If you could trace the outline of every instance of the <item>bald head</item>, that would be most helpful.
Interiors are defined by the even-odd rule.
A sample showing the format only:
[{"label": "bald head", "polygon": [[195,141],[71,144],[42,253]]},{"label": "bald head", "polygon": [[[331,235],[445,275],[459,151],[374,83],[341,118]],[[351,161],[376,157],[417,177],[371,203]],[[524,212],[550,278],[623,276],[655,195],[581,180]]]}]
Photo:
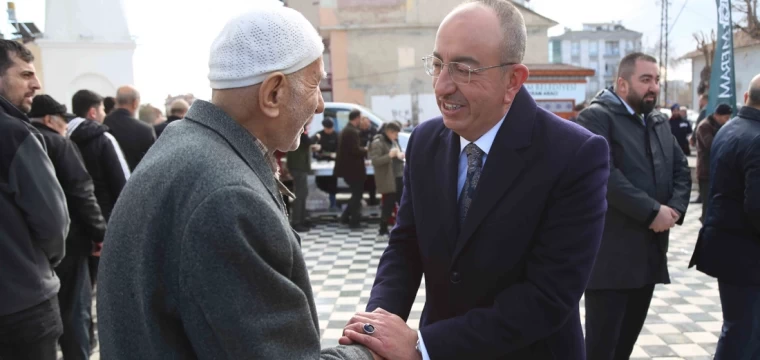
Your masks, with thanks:
[{"label": "bald head", "polygon": [[753,78],[751,82],[748,90],[745,96],[745,105],[756,108],[760,109],[760,73]]},{"label": "bald head", "polygon": [[132,86],[129,85],[118,88],[115,101],[116,103],[116,108],[123,109],[127,110],[134,116],[138,109],[140,104],[140,93]]},{"label": "bald head", "polygon": [[521,12],[507,0],[470,0],[456,7],[452,12],[448,14],[444,22],[456,16],[477,16],[479,11],[485,9],[491,14],[496,16],[500,28],[502,48],[501,62],[506,63],[522,63],[525,53],[527,38],[527,31],[524,19]]}]

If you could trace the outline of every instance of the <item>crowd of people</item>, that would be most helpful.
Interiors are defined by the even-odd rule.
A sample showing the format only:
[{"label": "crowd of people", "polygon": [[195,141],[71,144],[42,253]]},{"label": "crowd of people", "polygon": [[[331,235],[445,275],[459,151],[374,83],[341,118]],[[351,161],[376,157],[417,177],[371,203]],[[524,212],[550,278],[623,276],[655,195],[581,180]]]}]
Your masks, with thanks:
[{"label": "crowd of people", "polygon": [[[637,51],[622,58],[614,86],[601,92],[569,122],[540,108],[523,85],[530,73],[523,61],[527,38],[522,13],[507,0],[472,0],[453,9],[440,24],[431,55],[423,58],[424,71],[430,76],[442,116],[419,124],[403,152],[397,143],[402,124],[387,122],[374,135],[359,111],[350,112],[348,124],[336,133],[334,119],[325,118],[322,132],[306,134],[310,120],[325,109],[319,86],[324,77],[323,42],[315,28],[297,11],[284,7],[262,7],[234,17],[211,45],[209,71],[212,99],[172,103],[169,120],[158,124],[150,107],[139,121],[140,94],[133,86],[121,86],[111,100],[84,88],[72,95],[72,114],[57,99],[41,94],[30,51],[16,41],[0,41],[0,359],[55,359],[58,343],[65,359],[87,359],[95,343],[91,301],[96,285],[100,354],[105,359],[223,358],[305,359],[628,359],[647,316],[655,285],[669,283],[668,254],[670,230],[685,221],[692,187],[681,120],[671,120],[656,109],[661,71],[655,58]],[[760,74],[752,80],[738,114],[731,104],[718,104],[693,131],[704,221],[690,265],[718,280],[724,320],[715,359],[750,359],[760,353],[760,262]],[[311,228],[305,208],[311,158],[335,160],[334,176],[320,180],[327,189],[343,177],[352,195],[340,220],[353,228],[361,227],[361,201],[367,185],[366,161],[373,164],[375,191],[384,197],[379,233],[387,242],[365,310],[350,318],[337,347],[321,348],[317,310],[298,234]],[[406,324],[424,275],[426,300],[418,331]],[[578,302],[585,293],[585,335]],[[398,203],[393,230],[386,222]],[[291,178],[293,192],[283,181]]]}]

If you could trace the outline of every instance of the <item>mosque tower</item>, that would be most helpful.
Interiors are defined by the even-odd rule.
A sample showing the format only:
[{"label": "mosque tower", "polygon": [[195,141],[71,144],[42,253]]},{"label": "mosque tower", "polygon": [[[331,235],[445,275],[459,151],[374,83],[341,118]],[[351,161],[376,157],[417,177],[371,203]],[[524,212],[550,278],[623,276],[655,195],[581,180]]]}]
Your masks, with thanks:
[{"label": "mosque tower", "polygon": [[71,106],[71,96],[80,89],[92,90],[104,97],[115,95],[117,87],[127,84],[133,84],[133,56],[136,44],[129,32],[122,0],[46,0],[45,29],[42,37],[27,45],[38,59],[35,64],[43,87],[41,93],[49,94],[60,102]]}]

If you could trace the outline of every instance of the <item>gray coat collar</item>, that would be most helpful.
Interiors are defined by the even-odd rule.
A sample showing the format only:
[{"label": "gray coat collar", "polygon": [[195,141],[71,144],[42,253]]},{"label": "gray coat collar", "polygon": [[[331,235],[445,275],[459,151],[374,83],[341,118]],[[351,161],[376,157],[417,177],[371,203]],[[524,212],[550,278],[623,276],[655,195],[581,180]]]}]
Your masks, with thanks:
[{"label": "gray coat collar", "polygon": [[219,134],[246,163],[269,190],[270,194],[281,207],[285,211],[277,181],[274,174],[265,157],[265,155],[255,143],[257,140],[250,132],[239,124],[220,108],[209,102],[201,100],[195,100],[185,116],[187,120],[200,124],[210,129]]}]

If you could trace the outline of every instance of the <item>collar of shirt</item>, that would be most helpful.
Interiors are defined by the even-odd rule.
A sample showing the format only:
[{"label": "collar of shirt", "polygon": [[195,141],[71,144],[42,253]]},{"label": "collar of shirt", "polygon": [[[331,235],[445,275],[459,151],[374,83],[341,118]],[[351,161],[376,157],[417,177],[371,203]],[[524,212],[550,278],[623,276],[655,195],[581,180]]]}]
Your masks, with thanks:
[{"label": "collar of shirt", "polygon": [[280,169],[277,163],[277,161],[273,154],[270,153],[265,145],[259,140],[255,139],[254,143],[263,154],[268,164],[272,170],[280,193],[290,198],[295,198],[295,196],[280,180]]},{"label": "collar of shirt", "polygon": [[[484,134],[478,139],[474,141],[475,145],[483,151],[485,156],[487,156],[498,132],[508,113],[508,111],[497,124],[492,127],[489,131]],[[471,143],[471,142],[460,136],[460,158],[464,150],[467,145]],[[483,164],[485,164],[485,160],[484,158]]]},{"label": "collar of shirt", "polygon": [[630,114],[635,116],[641,120],[644,125],[646,123],[642,114],[636,114],[636,113],[630,106],[630,105],[616,94],[615,93],[616,96],[620,101],[626,108]]}]

